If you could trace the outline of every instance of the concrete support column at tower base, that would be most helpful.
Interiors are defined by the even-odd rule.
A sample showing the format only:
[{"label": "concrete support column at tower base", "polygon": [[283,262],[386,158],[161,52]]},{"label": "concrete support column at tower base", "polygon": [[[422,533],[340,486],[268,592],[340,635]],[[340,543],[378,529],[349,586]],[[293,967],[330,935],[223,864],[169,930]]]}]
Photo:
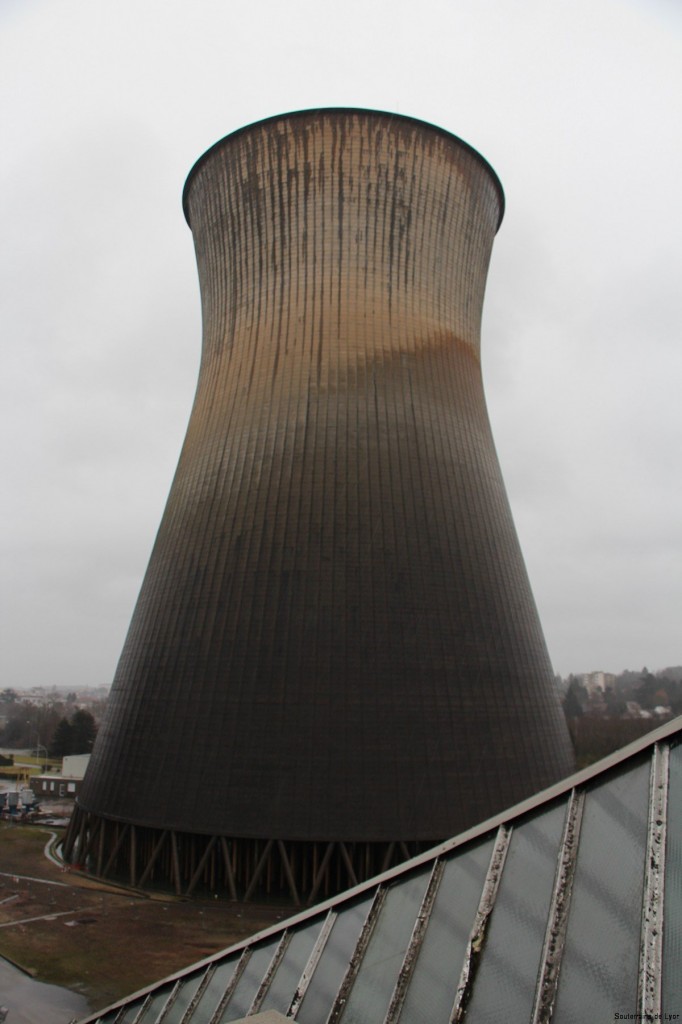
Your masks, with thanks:
[{"label": "concrete support column at tower base", "polygon": [[437,844],[441,840],[379,842],[357,841],[298,841],[192,834],[171,829],[163,830],[108,819],[91,813],[76,805],[61,852],[68,863],[98,877],[134,887],[171,891],[180,896],[211,894],[244,901],[283,898],[296,904],[311,903],[347,889],[389,869]]}]

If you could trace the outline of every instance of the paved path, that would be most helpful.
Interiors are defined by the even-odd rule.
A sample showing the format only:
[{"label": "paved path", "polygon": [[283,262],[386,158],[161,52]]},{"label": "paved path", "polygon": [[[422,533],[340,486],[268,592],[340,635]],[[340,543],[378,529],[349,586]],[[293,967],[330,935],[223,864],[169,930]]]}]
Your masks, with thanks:
[{"label": "paved path", "polygon": [[8,1009],[7,1024],[66,1024],[74,1018],[84,1018],[90,1011],[86,1001],[82,996],[65,989],[36,982],[29,976],[0,957],[0,1005]]},{"label": "paved path", "polygon": [[66,883],[56,881],[37,878],[29,876],[18,875],[14,873],[0,872],[0,877],[5,877],[20,881],[28,881],[40,884],[56,886],[60,887],[73,888]]},{"label": "paved path", "polygon": [[51,913],[24,919],[19,919],[0,924],[0,929],[8,928],[18,925],[30,923],[35,921],[46,920],[52,920],[62,916],[73,916],[85,912],[86,908],[78,908],[73,910]]}]

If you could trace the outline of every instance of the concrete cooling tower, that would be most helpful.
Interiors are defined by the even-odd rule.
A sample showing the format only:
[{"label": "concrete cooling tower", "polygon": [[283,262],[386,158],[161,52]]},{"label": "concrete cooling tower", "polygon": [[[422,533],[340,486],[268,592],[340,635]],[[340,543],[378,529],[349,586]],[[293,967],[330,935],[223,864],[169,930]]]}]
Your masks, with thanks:
[{"label": "concrete cooling tower", "polygon": [[65,842],[65,856],[98,875],[185,893],[208,890],[238,898],[281,894],[299,901],[341,889],[476,823],[570,773],[573,756],[493,444],[483,393],[479,351],[481,311],[491,246],[504,209],[501,185],[489,165],[469,146],[442,130],[412,119],[364,110],[332,109],[282,115],[237,131],[212,147],[195,165],[185,187],[184,208],[196,245],[203,310],[203,351],[196,396],[174,480],[112,688],[110,703]]}]

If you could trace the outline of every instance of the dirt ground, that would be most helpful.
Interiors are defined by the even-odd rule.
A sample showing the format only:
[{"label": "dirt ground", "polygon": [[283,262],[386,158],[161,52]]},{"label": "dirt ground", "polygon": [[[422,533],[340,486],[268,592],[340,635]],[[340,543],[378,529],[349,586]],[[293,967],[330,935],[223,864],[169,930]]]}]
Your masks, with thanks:
[{"label": "dirt ground", "polygon": [[288,909],[253,903],[241,904],[224,899],[184,900],[141,896],[116,887],[96,884],[75,871],[67,871],[48,860],[44,851],[54,829],[33,825],[1,824],[0,829],[0,953],[41,981],[60,985],[85,995],[93,1012],[159,979],[216,952],[291,915]]}]

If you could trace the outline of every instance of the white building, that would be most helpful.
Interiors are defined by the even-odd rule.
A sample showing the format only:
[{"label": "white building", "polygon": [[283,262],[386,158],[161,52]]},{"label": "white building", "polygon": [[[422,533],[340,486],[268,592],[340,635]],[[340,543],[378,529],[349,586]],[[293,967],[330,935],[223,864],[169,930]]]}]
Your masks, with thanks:
[{"label": "white building", "polygon": [[66,756],[62,759],[62,769],[60,773],[49,773],[33,776],[30,781],[31,788],[39,799],[75,799],[83,779],[91,754],[86,754]]},{"label": "white building", "polygon": [[582,682],[589,696],[592,697],[599,693],[603,694],[606,690],[613,687],[615,683],[615,675],[600,670],[584,674],[582,677]]}]

